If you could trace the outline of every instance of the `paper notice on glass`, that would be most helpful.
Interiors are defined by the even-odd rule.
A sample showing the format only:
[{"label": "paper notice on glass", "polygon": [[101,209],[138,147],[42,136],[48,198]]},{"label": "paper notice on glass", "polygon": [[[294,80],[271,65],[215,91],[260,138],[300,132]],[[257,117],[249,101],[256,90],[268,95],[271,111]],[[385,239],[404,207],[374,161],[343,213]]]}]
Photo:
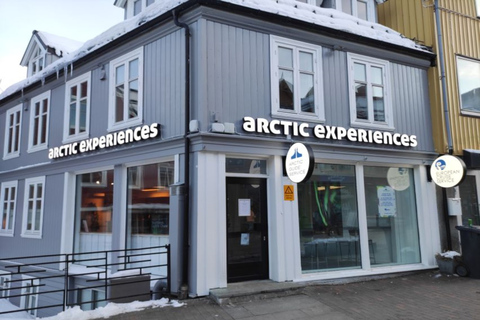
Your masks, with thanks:
[{"label": "paper notice on glass", "polygon": [[394,217],[396,214],[396,204],[395,191],[392,187],[388,186],[377,186],[377,193],[378,201],[379,217]]},{"label": "paper notice on glass", "polygon": [[238,215],[241,217],[246,217],[250,216],[251,204],[251,200],[249,199],[238,199]]},{"label": "paper notice on glass", "polygon": [[247,233],[242,233],[241,236],[241,245],[244,246],[248,246],[249,244],[249,234]]}]

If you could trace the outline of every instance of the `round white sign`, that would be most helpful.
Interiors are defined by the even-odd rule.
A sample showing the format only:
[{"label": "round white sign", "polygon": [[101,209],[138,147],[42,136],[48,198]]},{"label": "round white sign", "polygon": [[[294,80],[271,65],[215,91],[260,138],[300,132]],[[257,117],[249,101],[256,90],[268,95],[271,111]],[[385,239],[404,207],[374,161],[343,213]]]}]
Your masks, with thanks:
[{"label": "round white sign", "polygon": [[466,171],[466,167],[464,162],[459,158],[455,156],[449,155],[444,155],[437,158],[433,163],[430,169],[430,173],[433,181],[439,186],[443,188],[449,188],[457,186],[464,179]]},{"label": "round white sign", "polygon": [[313,153],[311,150],[311,148],[301,143],[294,143],[290,148],[287,153],[285,161],[285,167],[287,175],[291,181],[295,183],[299,183],[309,178],[313,172],[314,162]]},{"label": "round white sign", "polygon": [[407,189],[410,185],[410,179],[409,170],[406,168],[389,168],[388,172],[387,173],[387,180],[390,187],[397,191],[402,191]]}]

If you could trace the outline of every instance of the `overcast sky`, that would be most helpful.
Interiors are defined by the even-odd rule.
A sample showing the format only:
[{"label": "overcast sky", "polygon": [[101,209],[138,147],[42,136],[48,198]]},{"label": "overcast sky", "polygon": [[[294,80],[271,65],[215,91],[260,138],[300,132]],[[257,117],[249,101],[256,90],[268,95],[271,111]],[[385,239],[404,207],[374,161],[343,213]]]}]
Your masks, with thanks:
[{"label": "overcast sky", "polygon": [[123,21],[124,10],[113,5],[114,0],[0,0],[0,93],[13,84],[26,78],[27,69],[19,65],[34,30],[43,31],[83,42],[93,38],[117,23]]}]

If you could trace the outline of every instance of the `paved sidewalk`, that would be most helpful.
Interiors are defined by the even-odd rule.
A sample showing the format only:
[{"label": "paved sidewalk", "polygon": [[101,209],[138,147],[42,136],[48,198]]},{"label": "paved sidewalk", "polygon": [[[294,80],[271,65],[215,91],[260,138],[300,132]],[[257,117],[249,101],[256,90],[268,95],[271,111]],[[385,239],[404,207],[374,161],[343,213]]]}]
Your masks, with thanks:
[{"label": "paved sidewalk", "polygon": [[109,318],[115,320],[145,320],[149,319],[178,320],[226,319],[231,320],[287,320],[300,319],[343,320],[362,319],[375,320],[404,319],[438,320],[455,319],[465,320],[480,319],[480,279],[464,278],[440,275],[437,270],[393,278],[337,285],[309,285],[305,287],[289,291],[287,295],[267,298],[257,295],[253,295],[248,298],[233,300],[221,306],[207,298],[186,300],[184,306],[178,308],[168,307],[156,309],[148,309],[143,311],[119,315]]}]

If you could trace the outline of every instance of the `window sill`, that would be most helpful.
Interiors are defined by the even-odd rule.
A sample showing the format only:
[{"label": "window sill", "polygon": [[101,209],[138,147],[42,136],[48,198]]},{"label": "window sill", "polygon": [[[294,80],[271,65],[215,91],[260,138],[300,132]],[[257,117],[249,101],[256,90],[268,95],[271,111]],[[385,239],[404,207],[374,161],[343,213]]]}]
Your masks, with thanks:
[{"label": "window sill", "polygon": [[20,153],[16,153],[12,154],[8,154],[4,155],[3,160],[7,160],[16,158],[20,156]]},{"label": "window sill", "polygon": [[138,119],[134,119],[118,123],[117,123],[113,125],[109,125],[108,129],[106,130],[109,132],[114,132],[119,130],[126,129],[136,126],[140,125],[143,123],[141,119],[140,118]]},{"label": "window sill", "polygon": [[312,122],[321,123],[325,123],[325,118],[321,117],[316,114],[309,115],[307,114],[300,114],[292,112],[292,113],[288,112],[274,111],[276,112],[272,112],[272,118],[276,118],[288,120],[295,120]]},{"label": "window sill", "polygon": [[0,232],[0,236],[5,237],[14,237],[13,231],[11,232],[5,231],[3,232],[4,231]]},{"label": "window sill", "polygon": [[42,235],[40,234],[25,233],[21,234],[21,237],[24,238],[41,239],[42,239]]},{"label": "window sill", "polygon": [[395,127],[391,125],[387,124],[375,124],[364,122],[358,122],[352,121],[350,125],[354,128],[368,129],[379,130],[390,131],[394,131],[395,129]]},{"label": "window sill", "polygon": [[44,144],[43,145],[31,147],[27,150],[27,153],[34,153],[39,151],[46,150],[48,145]]},{"label": "window sill", "polygon": [[65,137],[65,134],[62,140],[62,144],[67,144],[78,141],[79,141],[90,138],[89,137],[89,133],[82,133],[82,134],[71,136]]},{"label": "window sill", "polygon": [[479,118],[480,116],[480,112],[471,111],[465,110],[461,110],[461,115],[464,116],[474,117]]}]

